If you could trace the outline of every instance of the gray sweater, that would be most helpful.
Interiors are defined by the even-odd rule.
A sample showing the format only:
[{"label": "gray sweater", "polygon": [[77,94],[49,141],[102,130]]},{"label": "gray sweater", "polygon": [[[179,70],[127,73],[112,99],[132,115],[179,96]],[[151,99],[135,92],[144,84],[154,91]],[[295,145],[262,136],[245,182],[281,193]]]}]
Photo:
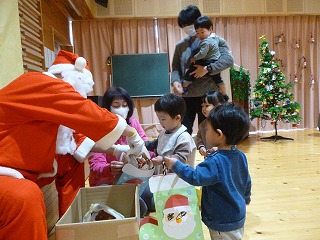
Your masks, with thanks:
[{"label": "gray sweater", "polygon": [[218,60],[221,55],[219,49],[219,39],[213,32],[210,36],[204,39],[200,42],[200,49],[198,53],[194,55],[195,60],[202,60],[200,59],[207,60]]},{"label": "gray sweater", "polygon": [[[222,37],[216,36],[219,43],[219,49],[221,56],[215,63],[211,63],[212,71],[201,78],[195,80],[188,88],[188,92],[183,96],[188,97],[202,97],[206,92],[211,91],[218,90],[218,87],[210,75],[215,75],[226,69],[234,64],[234,60],[232,55],[226,42]],[[189,66],[190,61],[189,60],[192,56],[192,50],[196,51],[199,45],[199,39],[195,37],[188,37],[178,42],[176,46],[172,62],[171,84],[176,81],[181,82],[184,78],[184,74],[187,70]]]}]

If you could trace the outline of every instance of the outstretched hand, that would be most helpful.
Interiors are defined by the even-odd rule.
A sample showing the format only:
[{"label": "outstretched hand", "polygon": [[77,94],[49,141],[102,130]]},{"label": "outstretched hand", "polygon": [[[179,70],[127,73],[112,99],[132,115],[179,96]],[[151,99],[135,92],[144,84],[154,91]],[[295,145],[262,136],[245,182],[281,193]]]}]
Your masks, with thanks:
[{"label": "outstretched hand", "polygon": [[172,167],[175,163],[177,160],[177,159],[169,157],[164,157],[164,161],[168,169],[172,169]]},{"label": "outstretched hand", "polygon": [[161,164],[162,162],[163,157],[161,156],[155,156],[157,157],[153,157],[151,160],[154,166],[157,166]]}]

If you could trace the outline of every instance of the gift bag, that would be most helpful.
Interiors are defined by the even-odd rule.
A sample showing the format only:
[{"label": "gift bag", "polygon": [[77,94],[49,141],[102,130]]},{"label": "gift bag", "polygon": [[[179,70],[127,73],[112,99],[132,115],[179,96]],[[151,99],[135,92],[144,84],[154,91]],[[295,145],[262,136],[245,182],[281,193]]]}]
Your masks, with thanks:
[{"label": "gift bag", "polygon": [[153,175],[154,171],[154,169],[146,170],[142,170],[137,168],[130,164],[125,164],[122,170],[122,173],[118,180],[116,184],[130,183],[134,184],[139,185],[139,193],[140,197],[141,195],[145,189],[148,183],[149,178]]},{"label": "gift bag", "polygon": [[[123,166],[122,170],[122,174],[120,176],[116,181],[116,184],[130,183],[134,184],[139,185],[139,193],[140,197],[141,195],[145,189],[148,183],[149,178],[153,175],[155,170],[152,164],[152,167],[146,167],[138,165],[138,163],[134,163],[125,161],[128,162]],[[120,158],[120,161],[124,161],[121,159],[123,159],[125,155],[123,153]],[[146,156],[150,158],[150,155]]]},{"label": "gift bag", "polygon": [[140,223],[139,240],[152,239],[204,239],[201,218],[198,203],[198,199],[195,187],[184,181],[175,174],[168,174],[166,175],[156,175],[150,178],[149,183],[151,192],[154,194],[154,198],[156,211],[156,218],[148,217],[143,218]]}]

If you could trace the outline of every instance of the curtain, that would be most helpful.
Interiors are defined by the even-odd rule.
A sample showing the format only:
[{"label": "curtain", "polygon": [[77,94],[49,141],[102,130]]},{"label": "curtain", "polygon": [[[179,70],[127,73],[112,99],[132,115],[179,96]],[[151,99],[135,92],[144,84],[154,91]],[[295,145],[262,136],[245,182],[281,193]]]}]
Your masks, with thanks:
[{"label": "curtain", "polygon": [[[90,69],[93,75],[95,83],[93,92],[89,95],[104,95],[105,91],[111,87],[111,66],[107,64],[107,59],[113,54],[156,53],[156,41],[154,20],[150,19],[136,19],[134,20],[103,20],[77,21],[73,22],[74,49],[76,53],[86,58],[89,62]],[[157,99],[133,99],[135,106],[133,117],[137,118],[145,127],[147,136],[157,136],[160,130],[159,129],[158,121],[153,108],[154,103]]]},{"label": "curtain", "polygon": [[[301,104],[300,114],[303,120],[298,128],[312,128],[317,126],[317,119],[320,108],[319,99],[319,81],[320,71],[318,67],[320,63],[320,16],[285,16],[273,17],[234,17],[212,18],[215,32],[226,40],[235,59],[235,63],[249,70],[251,78],[251,84],[252,90],[259,70],[260,58],[258,51],[260,41],[258,37],[265,35],[269,43],[269,49],[275,51],[275,56],[282,64],[281,70],[286,75],[287,81],[294,84],[292,91],[296,100]],[[106,59],[113,54],[144,53],[168,52],[170,67],[176,43],[186,36],[178,25],[175,17],[166,19],[141,19],[73,21],[73,31],[75,52],[87,58],[96,83],[92,95],[102,95],[110,86],[111,67],[106,65]],[[151,124],[158,122],[153,109],[153,104],[157,99],[135,99],[136,109],[135,113],[141,122],[157,128],[149,134],[157,134],[159,127]],[[252,130],[273,130],[273,125],[261,123],[258,119],[253,119],[252,124]],[[279,123],[279,129],[292,129],[291,124]],[[280,34],[284,40],[280,43],[276,43]],[[307,64],[304,69],[301,61],[305,59]],[[298,82],[294,82],[294,75],[298,78]],[[311,42],[311,34],[315,41]],[[300,48],[295,47],[297,42]]]},{"label": "curtain", "polygon": [[[316,126],[319,109],[319,67],[319,63],[320,16],[283,16],[281,17],[252,17],[226,18],[227,40],[232,51],[236,63],[249,69],[251,77],[251,85],[253,89],[257,75],[261,57],[258,53],[259,44],[260,42],[259,37],[265,35],[269,43],[269,49],[275,51],[275,58],[279,60],[282,66],[281,70],[286,76],[286,81],[294,84],[294,88],[290,91],[295,95],[295,100],[301,104],[300,115],[303,119],[299,128],[312,128]],[[261,124],[258,118],[252,121],[254,127],[253,130],[272,130],[274,126],[269,123]],[[292,129],[291,124],[279,123],[279,129]],[[306,68],[303,67],[303,56],[306,60]],[[299,78],[297,83],[294,79],[295,74]],[[282,42],[278,43],[279,35],[282,38]],[[318,39],[311,43],[311,36],[315,39]],[[300,48],[295,47],[297,42]],[[315,83],[311,82],[314,77]]]}]

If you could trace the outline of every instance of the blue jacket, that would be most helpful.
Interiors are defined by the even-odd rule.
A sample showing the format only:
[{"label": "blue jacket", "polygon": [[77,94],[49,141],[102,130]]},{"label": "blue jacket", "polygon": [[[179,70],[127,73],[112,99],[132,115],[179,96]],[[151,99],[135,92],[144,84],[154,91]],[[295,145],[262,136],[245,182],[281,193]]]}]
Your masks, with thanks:
[{"label": "blue jacket", "polygon": [[192,167],[184,164],[180,161],[176,161],[172,168],[173,171],[181,178],[192,185],[199,186],[203,186],[202,191],[201,210],[202,216],[202,220],[208,228],[217,231],[225,232],[235,230],[244,226],[246,214],[246,204],[250,204],[251,188],[251,180],[248,168],[248,164],[245,154],[232,146],[232,150],[218,150],[207,157],[204,161],[197,165],[195,169]]}]

